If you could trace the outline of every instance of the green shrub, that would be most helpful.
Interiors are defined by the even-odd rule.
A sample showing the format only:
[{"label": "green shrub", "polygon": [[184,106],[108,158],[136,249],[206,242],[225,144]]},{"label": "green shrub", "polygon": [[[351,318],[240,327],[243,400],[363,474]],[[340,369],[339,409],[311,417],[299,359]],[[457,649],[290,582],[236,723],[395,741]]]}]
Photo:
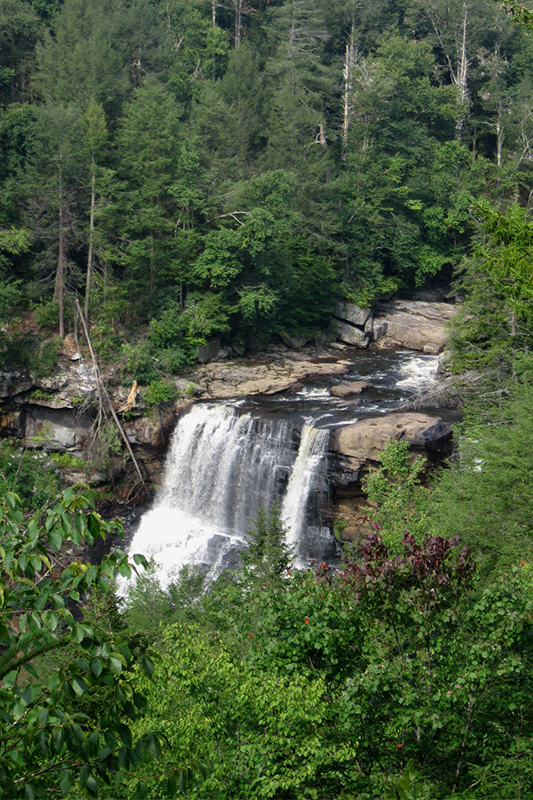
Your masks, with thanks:
[{"label": "green shrub", "polygon": [[51,499],[56,497],[60,489],[59,481],[53,460],[45,453],[41,451],[21,451],[7,442],[0,442],[0,496],[9,491],[16,492],[26,506],[32,509],[40,509],[45,507]]},{"label": "green shrub", "polygon": [[196,360],[196,353],[188,352],[178,346],[166,349],[156,352],[156,359],[162,372],[177,375],[184,369],[192,365]]},{"label": "green shrub", "polygon": [[404,536],[409,533],[423,535],[424,529],[421,506],[428,496],[428,490],[421,486],[421,478],[425,465],[425,459],[421,456],[412,459],[409,442],[402,440],[392,440],[379,455],[381,466],[376,470],[371,471],[364,480],[363,487],[373,507],[366,509],[370,516],[372,527],[379,532],[384,543],[394,554],[401,551]]},{"label": "green shrub", "polygon": [[54,395],[53,393],[40,390],[41,389],[37,389],[31,392],[31,399],[36,400],[49,400],[53,399]]},{"label": "green shrub", "polygon": [[37,346],[36,338],[27,333],[25,334],[6,335],[0,334],[0,368],[5,369],[30,370],[35,361]]},{"label": "green shrub", "polygon": [[37,303],[33,302],[30,302],[30,309],[34,312],[37,325],[39,330],[55,328],[58,328],[59,324],[59,307],[57,301],[52,299],[48,300],[44,300]]},{"label": "green shrub", "polygon": [[174,306],[165,310],[159,318],[150,320],[150,329],[148,337],[153,350],[163,350],[169,347],[179,344],[183,338],[183,334],[179,307]]},{"label": "green shrub", "polygon": [[50,374],[58,364],[59,356],[62,350],[63,343],[60,337],[56,336],[45,340],[41,343],[34,362],[31,368],[36,377],[43,377]]},{"label": "green shrub", "polygon": [[115,333],[112,324],[104,320],[100,320],[93,325],[93,333],[92,340],[93,346],[101,362],[108,363],[116,359],[121,350],[123,339]]},{"label": "green shrub", "polygon": [[154,357],[151,352],[147,343],[141,342],[134,345],[124,344],[122,347],[122,353],[125,358],[125,368],[126,374],[137,380],[139,384],[146,385],[160,378]]},{"label": "green shrub", "polygon": [[52,461],[60,468],[70,468],[83,470],[87,466],[86,462],[70,453],[66,452],[67,453],[52,453],[51,456]]},{"label": "green shrub", "polygon": [[7,280],[0,280],[0,317],[4,318],[8,317],[12,309],[21,304],[23,296],[23,280],[17,280],[11,281]]},{"label": "green shrub", "polygon": [[174,387],[162,380],[158,380],[150,382],[146,389],[143,396],[144,402],[151,407],[159,406],[169,402],[175,399],[177,395],[177,391]]}]

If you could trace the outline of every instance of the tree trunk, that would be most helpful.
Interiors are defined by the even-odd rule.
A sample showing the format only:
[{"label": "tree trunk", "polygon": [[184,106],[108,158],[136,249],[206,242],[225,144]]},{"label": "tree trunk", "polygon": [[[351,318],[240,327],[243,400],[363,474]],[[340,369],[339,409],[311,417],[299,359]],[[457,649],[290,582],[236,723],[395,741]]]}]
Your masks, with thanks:
[{"label": "tree trunk", "polygon": [[235,48],[239,47],[241,43],[242,19],[242,4],[243,0],[234,0],[235,14]]},{"label": "tree trunk", "polygon": [[465,2],[463,9],[463,33],[462,37],[461,48],[455,81],[459,91],[459,95],[460,113],[456,123],[456,138],[460,140],[466,116],[466,108],[468,101],[468,61],[466,51],[468,10]]},{"label": "tree trunk", "polygon": [[59,207],[58,224],[59,222],[58,245],[58,258],[55,282],[55,290],[54,294],[59,306],[59,335],[63,340],[65,335],[64,322],[64,275],[65,271],[64,266],[64,233],[63,226],[64,222],[63,215],[63,196],[62,169],[60,164],[59,169],[58,193]]},{"label": "tree trunk", "polygon": [[89,321],[89,312],[90,286],[92,274],[93,250],[94,228],[95,200],[95,157],[93,151],[91,161],[91,193],[90,216],[89,241],[86,279],[85,302],[84,307],[85,319]]},{"label": "tree trunk", "polygon": [[343,144],[343,161],[346,157],[346,152],[348,140],[349,123],[352,110],[350,99],[352,88],[352,74],[355,61],[354,32],[354,22],[352,21],[350,40],[346,47],[345,59],[343,67],[344,90],[344,94],[343,134],[342,138]]},{"label": "tree trunk", "polygon": [[[503,106],[502,102],[499,102],[496,126],[497,136],[497,165],[499,170],[501,169],[503,161],[503,147],[504,139],[503,114]],[[498,186],[500,181],[500,177],[498,174]]]}]

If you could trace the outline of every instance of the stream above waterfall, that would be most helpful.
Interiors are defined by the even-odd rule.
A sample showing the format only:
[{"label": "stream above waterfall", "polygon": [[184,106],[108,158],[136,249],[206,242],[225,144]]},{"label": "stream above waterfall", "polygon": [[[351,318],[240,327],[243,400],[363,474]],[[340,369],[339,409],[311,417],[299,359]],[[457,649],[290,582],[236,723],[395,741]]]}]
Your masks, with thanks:
[{"label": "stream above waterfall", "polygon": [[[239,402],[244,408],[276,415],[282,418],[290,417],[303,423],[307,422],[315,427],[332,429],[345,424],[352,424],[359,419],[400,409],[421,393],[428,390],[436,382],[440,356],[422,354],[406,350],[377,351],[361,350],[345,361],[349,364],[348,371],[343,376],[324,379],[303,381],[301,387],[295,391],[267,396],[255,396]],[[342,399],[332,396],[330,390],[332,386],[360,380],[367,381],[372,386],[356,398]]]},{"label": "stream above waterfall", "polygon": [[[346,360],[348,371],[341,377],[304,381],[292,391],[271,396],[253,396],[233,400],[197,402],[177,423],[167,455],[164,481],[150,509],[143,516],[130,541],[129,553],[142,553],[156,562],[156,573],[163,587],[175,580],[184,564],[196,564],[211,579],[222,570],[235,567],[248,530],[259,509],[278,505],[298,564],[304,565],[313,560],[335,560],[337,544],[328,526],[328,447],[332,430],[366,417],[380,415],[403,406],[436,382],[439,358],[399,349],[394,351],[356,351]],[[368,381],[371,385],[360,397],[344,400],[330,395],[332,386],[358,380]]]}]

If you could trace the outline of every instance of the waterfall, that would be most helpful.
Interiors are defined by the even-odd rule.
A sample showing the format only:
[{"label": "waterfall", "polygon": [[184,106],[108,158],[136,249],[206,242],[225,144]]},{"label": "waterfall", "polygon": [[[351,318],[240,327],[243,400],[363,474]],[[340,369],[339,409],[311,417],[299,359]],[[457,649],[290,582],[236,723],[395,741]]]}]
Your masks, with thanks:
[{"label": "waterfall", "polygon": [[313,491],[326,488],[325,476],[328,433],[305,425],[297,448],[297,429],[287,420],[242,413],[230,404],[197,404],[179,421],[174,433],[168,455],[164,483],[151,510],[144,515],[130,546],[130,552],[139,552],[156,561],[158,576],[163,586],[175,579],[181,567],[189,563],[200,565],[210,578],[224,568],[235,564],[251,520],[260,508],[278,504],[282,506],[282,518],[290,526],[289,541],[298,545],[305,536],[306,509]]},{"label": "waterfall", "polygon": [[302,429],[300,444],[297,457],[293,465],[286,493],[282,506],[282,519],[289,529],[288,538],[289,543],[297,547],[300,542],[303,531],[305,527],[306,503],[313,488],[325,490],[326,475],[324,454],[328,445],[329,431],[317,429],[307,424]]}]

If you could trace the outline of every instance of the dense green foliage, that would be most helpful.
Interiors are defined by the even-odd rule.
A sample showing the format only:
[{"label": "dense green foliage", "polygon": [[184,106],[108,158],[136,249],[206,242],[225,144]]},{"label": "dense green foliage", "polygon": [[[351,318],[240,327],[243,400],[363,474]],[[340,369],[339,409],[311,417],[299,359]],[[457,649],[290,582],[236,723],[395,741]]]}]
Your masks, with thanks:
[{"label": "dense green foliage", "polygon": [[[95,588],[108,595],[116,575],[131,576],[132,567],[120,549],[93,565],[65,558],[64,546],[81,547],[118,531],[118,525],[104,522],[84,497],[68,489],[56,503],[25,518],[18,495],[11,492],[4,493],[0,505],[1,540],[0,607],[0,720],[0,796],[8,798],[43,797],[73,791],[96,797],[101,785],[113,793],[127,772],[159,745],[153,734],[133,740],[130,725],[146,707],[146,700],[124,679],[133,659],[128,646],[112,631],[105,631],[101,626],[92,628],[73,613],[73,603]],[[144,655],[145,670],[153,672],[152,661]],[[55,658],[42,669],[42,660],[54,654]],[[135,563],[145,563],[139,555]]]},{"label": "dense green foliage", "polygon": [[[427,5],[411,0],[400,7],[382,0],[365,10],[350,0],[260,0],[252,7],[239,0],[56,0],[2,0],[0,79],[0,311],[4,316],[31,303],[46,330],[69,331],[75,295],[85,295],[85,310],[93,319],[95,343],[103,360],[123,347],[125,371],[145,384],[194,360],[197,346],[213,335],[241,345],[263,342],[280,330],[315,334],[328,325],[334,299],[344,296],[366,303],[393,290],[410,290],[436,277],[446,282],[466,251],[477,224],[471,203],[489,197],[504,206],[514,201],[529,208],[533,44],[525,29],[489,0]],[[11,337],[2,333],[1,362],[10,365],[32,343]],[[148,324],[149,338],[132,353],[131,340]],[[493,291],[504,291],[498,279]]]},{"label": "dense green foliage", "polygon": [[[533,640],[531,572],[522,566],[486,588],[475,579],[472,557],[455,539],[426,538],[418,545],[409,537],[394,557],[375,534],[363,543],[359,555],[334,576],[323,566],[316,573],[291,571],[283,583],[246,580],[246,571],[232,580],[224,577],[185,604],[172,602],[191,581],[190,571],[166,592],[159,589],[159,609],[167,608],[160,627],[149,634],[161,654],[155,663],[154,684],[138,674],[138,687],[147,696],[148,712],[134,728],[142,736],[153,727],[164,732],[169,742],[159,763],[162,772],[174,763],[202,762],[203,772],[180,793],[169,794],[160,779],[151,784],[152,797],[245,798],[395,798],[519,798],[532,791],[533,770],[529,750],[533,734],[530,679]],[[152,610],[134,591],[129,620],[153,619]],[[146,765],[147,780],[154,766]]]},{"label": "dense green foliage", "polygon": [[340,297],[368,303],[383,295],[448,280],[459,265],[458,291],[466,298],[452,332],[451,364],[470,373],[467,411],[449,468],[428,484],[404,442],[395,442],[381,455],[381,467],[367,477],[368,517],[374,533],[347,552],[343,569],[296,570],[278,511],[261,512],[252,525],[241,568],[207,585],[202,575],[187,567],[177,582],[163,589],[150,565],[129,590],[127,606],[119,608],[110,587],[116,576],[129,577],[133,569],[119,549],[96,564],[84,563],[81,548],[116,532],[73,489],[54,501],[59,485],[47,459],[3,448],[0,493],[0,795],[4,797],[233,798],[384,800],[520,800],[533,795],[533,627],[531,418],[533,326],[531,252],[532,85],[533,47],[526,27],[514,24],[512,13],[531,26],[532,13],[507,0],[508,14],[488,0],[356,4],[351,0],[212,0],[0,0],[0,364],[49,373],[74,317],[74,299],[84,299],[99,360],[110,361],[120,352],[126,373],[145,385],[144,402],[155,409],[175,397],[162,375],[181,371],[210,336],[254,347],[281,330],[314,335],[327,326],[333,304]]}]

